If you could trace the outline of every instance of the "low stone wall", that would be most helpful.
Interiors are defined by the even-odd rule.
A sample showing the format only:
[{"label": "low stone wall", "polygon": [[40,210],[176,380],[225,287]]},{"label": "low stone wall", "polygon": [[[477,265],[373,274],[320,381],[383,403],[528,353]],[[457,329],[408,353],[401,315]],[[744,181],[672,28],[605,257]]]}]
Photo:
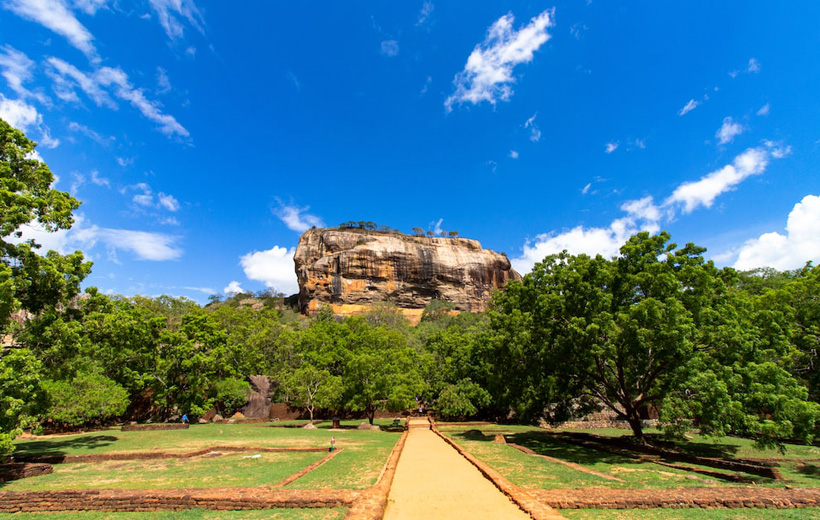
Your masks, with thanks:
[{"label": "low stone wall", "polygon": [[283,487],[291,483],[312,471],[330,460],[341,452],[343,448],[329,452],[329,453],[321,459],[311,464],[299,471],[287,477],[273,486],[274,487]]},{"label": "low stone wall", "polygon": [[0,482],[4,482],[49,474],[53,472],[53,468],[50,464],[44,463],[35,463],[15,462],[13,463],[6,463],[0,464]]},{"label": "low stone wall", "polygon": [[122,426],[121,431],[156,431],[167,430],[188,429],[190,424],[176,423],[159,423],[157,424],[131,424]]},{"label": "low stone wall", "polygon": [[726,487],[722,488],[710,488],[650,489],[594,489],[568,489],[531,491],[541,503],[557,509],[636,509],[659,508],[717,508],[730,509],[753,508],[799,508],[820,506],[820,489],[786,489],[751,487]]},{"label": "low stone wall", "polygon": [[362,492],[357,490],[289,490],[264,488],[227,488],[160,490],[87,490],[0,492],[0,513],[63,511],[137,512],[194,509],[225,510],[256,510],[280,508],[319,508],[350,507]]}]

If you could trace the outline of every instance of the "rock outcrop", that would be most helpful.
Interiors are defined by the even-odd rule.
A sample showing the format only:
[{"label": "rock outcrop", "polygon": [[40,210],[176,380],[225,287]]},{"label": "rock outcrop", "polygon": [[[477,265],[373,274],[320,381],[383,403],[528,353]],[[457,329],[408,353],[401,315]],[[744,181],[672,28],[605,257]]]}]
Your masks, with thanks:
[{"label": "rock outcrop", "polygon": [[510,279],[520,279],[520,275],[513,270],[506,256],[481,248],[479,241],[463,238],[423,237],[404,235],[399,233],[330,228],[309,230],[301,236],[294,258],[300,291],[298,301],[300,312],[309,315],[316,313],[322,304],[330,304],[336,314],[359,314],[376,302],[393,302],[416,324],[425,306],[434,299],[450,301],[458,311],[480,312],[485,310],[493,290],[503,288]]}]

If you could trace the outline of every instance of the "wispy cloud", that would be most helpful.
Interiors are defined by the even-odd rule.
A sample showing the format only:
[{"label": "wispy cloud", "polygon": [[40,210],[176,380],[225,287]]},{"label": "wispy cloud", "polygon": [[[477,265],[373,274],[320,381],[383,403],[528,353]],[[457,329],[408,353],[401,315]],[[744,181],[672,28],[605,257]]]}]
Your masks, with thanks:
[{"label": "wispy cloud", "polygon": [[761,69],[760,63],[754,58],[751,58],[748,63],[747,68],[747,72],[752,73],[758,73]]},{"label": "wispy cloud", "polygon": [[77,99],[75,89],[80,88],[97,106],[105,106],[112,109],[117,109],[117,104],[111,96],[128,102],[146,118],[157,124],[160,132],[170,137],[189,138],[190,134],[173,116],[163,113],[158,102],[147,99],[143,91],[133,86],[125,72],[118,68],[102,67],[90,73],[84,73],[74,66],[57,57],[51,57],[46,60],[49,67],[48,71],[54,81],[55,90],[61,99]]},{"label": "wispy cloud", "polygon": [[114,136],[105,137],[87,126],[73,121],[69,123],[68,128],[70,131],[82,134],[96,142],[102,146],[106,147],[116,140]]},{"label": "wispy cloud", "polygon": [[682,116],[690,112],[696,108],[701,104],[701,101],[697,101],[691,98],[687,103],[678,113],[678,115]]},{"label": "wispy cloud", "polygon": [[614,152],[619,147],[619,143],[617,142],[607,142],[605,146],[605,153],[610,154]]},{"label": "wispy cloud", "polygon": [[518,159],[519,157],[519,152],[515,150],[510,150],[509,155],[510,158],[514,159]]},{"label": "wispy cloud", "polygon": [[445,106],[448,111],[452,110],[453,105],[469,102],[475,105],[485,101],[494,105],[499,101],[509,100],[513,93],[511,85],[516,81],[512,74],[518,64],[531,62],[535,52],[551,37],[546,30],[552,26],[553,9],[549,9],[534,17],[529,24],[516,31],[513,27],[514,17],[512,13],[503,16],[491,25],[483,42],[477,45],[469,56],[464,69],[454,77],[455,92],[445,100]]},{"label": "wispy cloud", "polygon": [[137,206],[144,208],[148,208],[160,210],[164,209],[171,212],[175,212],[180,209],[180,205],[177,199],[171,195],[160,192],[155,196],[151,187],[146,183],[138,183],[119,190],[123,195],[131,191],[136,192],[131,198],[132,202]]},{"label": "wispy cloud", "polygon": [[274,210],[274,214],[291,230],[301,233],[307,230],[313,226],[320,227],[324,227],[323,221],[317,216],[307,213],[310,207],[300,207],[293,205],[286,205],[277,199],[279,207]]},{"label": "wispy cloud", "polygon": [[430,1],[425,1],[423,4],[417,20],[416,25],[419,26],[426,24],[429,20],[435,8],[434,4]]},{"label": "wispy cloud", "polygon": [[165,94],[171,91],[172,87],[169,78],[165,69],[161,67],[157,67],[157,73],[156,77],[157,85],[157,94]]},{"label": "wispy cloud", "polygon": [[139,260],[162,261],[178,259],[183,255],[183,249],[178,245],[179,237],[165,234],[144,231],[108,228],[103,228],[89,223],[82,214],[77,214],[72,229],[49,232],[36,222],[20,227],[22,236],[13,240],[20,241],[31,239],[42,246],[39,254],[45,254],[49,249],[64,254],[79,249],[87,253],[93,250],[97,244],[103,244],[111,257],[116,258],[116,250],[129,251]]},{"label": "wispy cloud", "polygon": [[399,43],[395,40],[386,40],[381,42],[380,46],[380,50],[381,54],[385,56],[392,57],[399,55]]},{"label": "wispy cloud", "polygon": [[275,246],[269,250],[252,252],[240,257],[240,263],[248,279],[262,282],[269,288],[287,294],[292,294],[299,291],[293,258],[295,251],[295,247],[290,248]]},{"label": "wispy cloud", "polygon": [[784,235],[777,232],[766,233],[757,238],[747,241],[739,250],[734,267],[741,270],[753,269],[760,267],[770,267],[780,270],[796,269],[802,267],[807,261],[820,262],[820,196],[808,195],[795,205],[789,214]]},{"label": "wispy cloud", "polygon": [[528,118],[524,125],[524,129],[529,129],[530,133],[530,140],[534,142],[539,142],[542,134],[535,121],[537,113]]},{"label": "wispy cloud", "polygon": [[70,44],[82,52],[92,61],[100,61],[93,43],[94,37],[85,26],[81,24],[63,0],[6,0],[2,3],[4,8],[9,10],[21,17],[40,24],[52,31],[66,38]]},{"label": "wispy cloud", "polygon": [[149,0],[151,6],[156,14],[159,21],[170,39],[176,41],[184,37],[185,26],[185,22],[196,29],[201,33],[204,33],[204,20],[193,0]]},{"label": "wispy cloud", "polygon": [[761,107],[760,108],[756,113],[759,116],[764,116],[769,114],[770,110],[770,105],[771,104],[767,103]]},{"label": "wispy cloud", "polygon": [[33,79],[33,71],[35,64],[27,55],[9,45],[4,45],[0,51],[0,67],[2,74],[11,89],[22,99],[33,98],[42,103],[48,105],[50,104],[50,99],[42,93],[29,91],[23,84]]},{"label": "wispy cloud", "polygon": [[725,117],[722,125],[717,131],[715,135],[719,140],[719,144],[723,145],[731,142],[737,136],[743,133],[744,129],[743,125],[733,121],[732,117]]}]

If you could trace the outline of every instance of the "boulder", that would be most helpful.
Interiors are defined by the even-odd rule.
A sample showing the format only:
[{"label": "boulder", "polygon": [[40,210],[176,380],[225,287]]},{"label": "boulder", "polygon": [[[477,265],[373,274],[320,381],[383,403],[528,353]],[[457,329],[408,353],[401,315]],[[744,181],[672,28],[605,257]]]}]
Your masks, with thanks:
[{"label": "boulder", "polygon": [[251,385],[251,392],[248,398],[248,403],[240,410],[244,417],[263,419],[271,419],[271,410],[273,386],[268,376],[262,375],[252,375],[248,377]]},{"label": "boulder", "polygon": [[305,429],[316,429],[317,427],[312,423],[307,423],[306,425],[301,428]]},{"label": "boulder", "polygon": [[349,315],[365,313],[371,304],[391,301],[414,323],[418,323],[424,308],[435,298],[453,303],[455,311],[482,312],[486,309],[493,291],[504,287],[508,281],[522,278],[512,269],[509,259],[504,255],[482,248],[478,241],[462,238],[410,236],[395,232],[366,231],[358,229],[325,228],[308,230],[301,236],[294,257],[299,289],[298,303],[301,313],[308,315],[316,314],[323,304],[330,305],[336,315]]},{"label": "boulder", "polygon": [[372,425],[368,423],[362,423],[356,428],[359,430],[380,430],[381,428],[377,425],[374,424]]}]

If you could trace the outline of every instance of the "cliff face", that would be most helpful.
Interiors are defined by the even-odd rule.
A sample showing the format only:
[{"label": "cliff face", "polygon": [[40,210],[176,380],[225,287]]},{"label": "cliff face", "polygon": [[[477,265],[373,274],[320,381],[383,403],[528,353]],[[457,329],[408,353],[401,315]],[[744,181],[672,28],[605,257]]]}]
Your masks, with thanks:
[{"label": "cliff face", "polygon": [[505,256],[482,248],[478,241],[463,238],[419,237],[390,233],[340,229],[311,229],[301,236],[294,258],[299,287],[299,305],[301,312],[309,315],[315,313],[321,304],[331,304],[336,314],[356,314],[365,309],[368,304],[389,301],[404,309],[412,321],[431,300],[440,299],[452,302],[458,311],[479,312],[485,310],[493,289],[503,288],[510,279],[521,279]]}]

